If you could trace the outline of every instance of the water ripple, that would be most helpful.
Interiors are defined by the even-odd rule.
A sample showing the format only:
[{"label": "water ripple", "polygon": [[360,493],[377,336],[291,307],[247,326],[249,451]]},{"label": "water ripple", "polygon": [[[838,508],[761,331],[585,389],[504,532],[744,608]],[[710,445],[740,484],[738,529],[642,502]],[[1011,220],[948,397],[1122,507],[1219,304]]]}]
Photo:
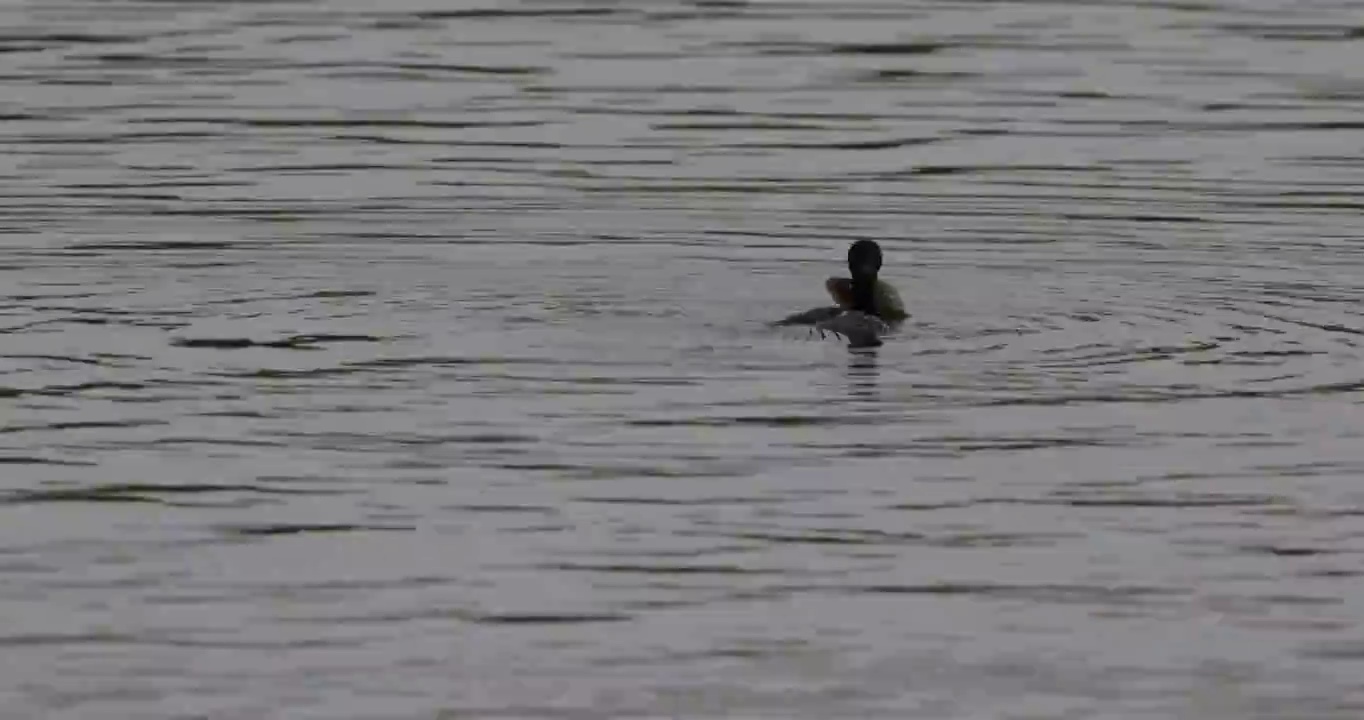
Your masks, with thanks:
[{"label": "water ripple", "polygon": [[[1344,2],[876,2],[684,0],[350,4],[343,2],[74,1],[1,7],[0,328],[0,606],[12,630],[0,634],[0,690],[12,715],[414,717],[1359,717],[1358,667],[1360,511],[1361,265],[1359,19]],[[850,353],[839,338],[766,325],[822,301],[849,242],[876,240],[912,316],[878,351]]]}]

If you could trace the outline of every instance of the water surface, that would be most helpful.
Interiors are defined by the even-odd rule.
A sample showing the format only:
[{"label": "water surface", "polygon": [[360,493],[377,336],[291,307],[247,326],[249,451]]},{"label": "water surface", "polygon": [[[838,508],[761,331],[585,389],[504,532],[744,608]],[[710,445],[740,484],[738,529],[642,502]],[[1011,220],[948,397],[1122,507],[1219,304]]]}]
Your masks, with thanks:
[{"label": "water surface", "polygon": [[[0,617],[0,707],[12,718],[1200,718],[1358,718],[1364,710],[1361,372],[1364,156],[1364,26],[1352,2],[695,2],[343,0],[231,2],[74,0],[0,5]],[[880,350],[861,352],[765,322],[822,302],[822,282],[858,238],[877,239],[913,319]]]}]

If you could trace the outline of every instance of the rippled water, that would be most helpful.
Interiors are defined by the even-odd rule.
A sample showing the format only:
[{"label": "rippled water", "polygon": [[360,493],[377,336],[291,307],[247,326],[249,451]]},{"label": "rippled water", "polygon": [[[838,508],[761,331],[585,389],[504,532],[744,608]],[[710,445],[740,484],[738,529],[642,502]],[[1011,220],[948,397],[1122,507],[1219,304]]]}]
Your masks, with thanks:
[{"label": "rippled water", "polygon": [[[0,6],[0,408],[0,704],[5,718],[1357,718],[1364,714],[1364,501],[1361,427],[1364,260],[1364,21],[1355,2],[907,2],[710,0],[465,2],[12,0]],[[766,322],[824,301],[822,286],[856,238],[876,238],[913,319],[880,350],[865,352]]]}]

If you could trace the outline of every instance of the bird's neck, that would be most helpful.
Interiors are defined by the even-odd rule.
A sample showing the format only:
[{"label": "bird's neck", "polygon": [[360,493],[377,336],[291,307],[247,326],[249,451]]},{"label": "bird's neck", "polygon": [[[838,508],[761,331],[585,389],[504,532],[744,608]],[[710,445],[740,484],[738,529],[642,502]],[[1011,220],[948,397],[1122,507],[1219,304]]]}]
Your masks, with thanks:
[{"label": "bird's neck", "polygon": [[854,274],[851,280],[852,309],[858,311],[869,314],[875,314],[875,288],[877,280],[877,274],[863,275]]}]

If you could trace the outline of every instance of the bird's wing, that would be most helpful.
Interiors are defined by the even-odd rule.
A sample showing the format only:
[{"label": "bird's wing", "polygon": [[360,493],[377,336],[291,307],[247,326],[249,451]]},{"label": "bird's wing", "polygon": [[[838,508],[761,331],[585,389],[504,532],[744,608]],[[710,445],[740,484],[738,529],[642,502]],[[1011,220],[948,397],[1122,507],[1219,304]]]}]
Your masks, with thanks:
[{"label": "bird's wing", "polygon": [[888,324],[874,316],[855,311],[849,311],[832,318],[815,323],[815,329],[825,332],[832,332],[846,337],[853,346],[872,346],[881,344],[881,336],[889,332],[890,328]]},{"label": "bird's wing", "polygon": [[824,306],[793,314],[771,324],[775,326],[800,325],[812,325],[831,320],[845,311],[841,308],[832,306]]}]

